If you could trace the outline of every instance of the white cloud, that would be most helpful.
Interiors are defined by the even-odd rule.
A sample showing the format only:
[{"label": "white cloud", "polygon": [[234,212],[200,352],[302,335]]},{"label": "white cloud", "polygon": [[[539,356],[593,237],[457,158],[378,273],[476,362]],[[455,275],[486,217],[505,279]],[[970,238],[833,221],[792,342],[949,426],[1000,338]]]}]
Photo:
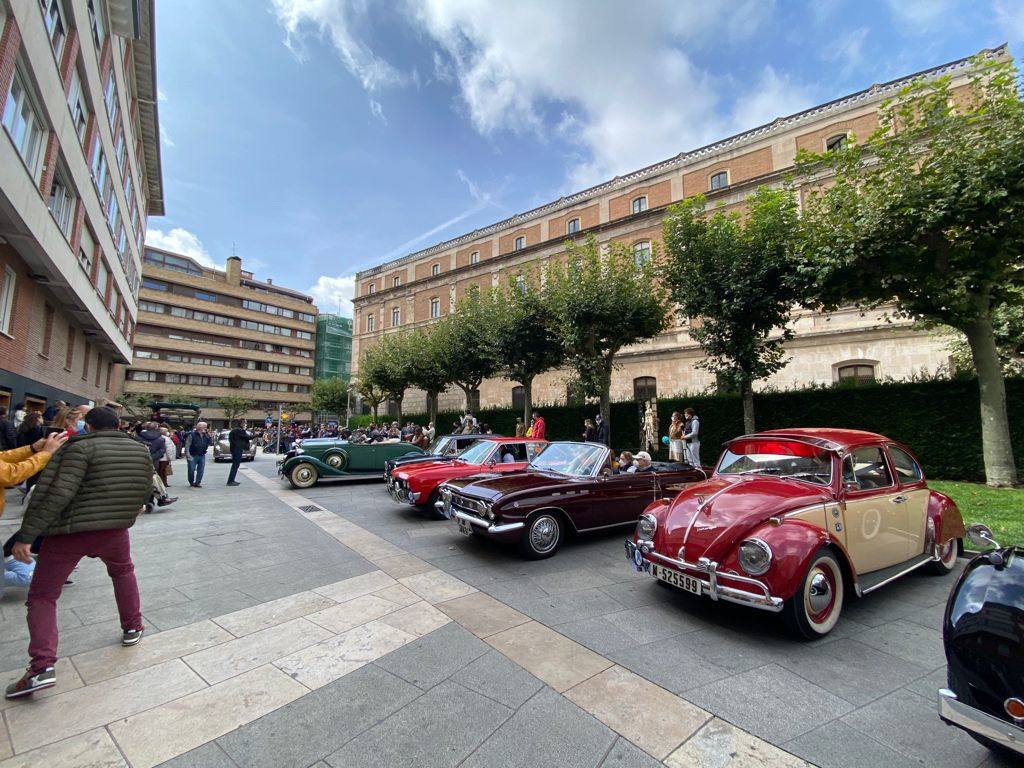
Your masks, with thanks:
[{"label": "white cloud", "polygon": [[158,88],[158,102],[162,103],[167,101],[167,97],[166,93],[162,90]]},{"label": "white cloud", "polygon": [[175,142],[173,141],[167,131],[166,127],[165,127],[162,122],[159,129],[161,144],[169,148],[172,148],[176,146]]},{"label": "white cloud", "polygon": [[870,29],[866,27],[859,27],[843,34],[837,39],[830,42],[827,50],[824,55],[825,60],[839,63],[841,67],[841,73],[843,77],[849,77],[864,62],[864,46]]},{"label": "white cloud", "polygon": [[355,280],[353,275],[333,277],[329,276],[320,276],[315,284],[307,289],[307,293],[314,297],[314,302],[321,312],[339,312],[343,315],[352,316],[352,298],[354,294]]},{"label": "white cloud", "polygon": [[956,4],[956,0],[887,0],[890,12],[897,23],[904,27],[906,32],[919,35],[931,31],[941,23],[946,23]]},{"label": "white cloud", "polygon": [[[695,65],[687,51],[707,45],[736,44],[757,33],[774,8],[774,2],[743,0],[731,3],[680,3],[675,0],[647,0],[640,12],[633,3],[619,2],[523,0],[497,4],[484,0],[405,0],[408,21],[433,47],[433,77],[457,84],[462,107],[476,130],[486,136],[506,132],[535,134],[543,140],[559,137],[580,146],[580,161],[568,171],[568,183],[574,187],[590,184],[701,145],[737,129],[736,117],[721,102],[722,83]],[[306,25],[329,37],[344,65],[360,82],[374,101],[381,90],[414,82],[413,76],[400,72],[360,40],[359,30],[368,24],[368,0],[272,0],[292,49]],[[736,100],[760,97],[756,84]],[[782,114],[792,98],[784,96],[773,114]]]},{"label": "white cloud", "polygon": [[1013,42],[1024,42],[1024,4],[1016,0],[997,0],[993,5],[997,23],[1008,41]]},{"label": "white cloud", "polygon": [[770,66],[765,66],[759,76],[751,93],[738,100],[731,117],[731,121],[736,130],[745,130],[770,122],[776,118],[796,113],[814,104],[816,100],[811,90],[784,74],[780,74]]},{"label": "white cloud", "polygon": [[216,263],[213,258],[207,251],[198,236],[184,228],[176,227],[166,232],[156,229],[146,229],[145,244],[190,257],[202,265],[213,268],[223,269],[225,265]]}]

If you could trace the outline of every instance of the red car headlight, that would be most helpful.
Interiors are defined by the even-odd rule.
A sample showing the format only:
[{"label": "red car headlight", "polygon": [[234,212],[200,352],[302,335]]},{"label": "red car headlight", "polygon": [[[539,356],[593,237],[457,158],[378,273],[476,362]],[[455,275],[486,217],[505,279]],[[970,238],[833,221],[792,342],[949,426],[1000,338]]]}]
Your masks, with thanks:
[{"label": "red car headlight", "polygon": [[759,539],[749,539],[740,543],[738,560],[742,569],[750,576],[761,576],[769,570],[772,560],[772,551],[768,544]]},{"label": "red car headlight", "polygon": [[639,539],[652,540],[657,529],[657,520],[652,514],[645,514],[640,517],[637,525],[636,534]]}]

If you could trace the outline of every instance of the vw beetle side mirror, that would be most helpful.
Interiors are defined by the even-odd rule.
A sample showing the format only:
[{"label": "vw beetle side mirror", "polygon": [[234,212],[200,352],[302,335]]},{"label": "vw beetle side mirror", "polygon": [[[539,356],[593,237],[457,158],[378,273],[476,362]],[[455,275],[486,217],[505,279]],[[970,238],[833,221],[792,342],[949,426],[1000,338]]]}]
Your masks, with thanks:
[{"label": "vw beetle side mirror", "polygon": [[850,482],[848,481],[843,483],[842,488],[844,492],[855,492],[861,489],[858,482]]},{"label": "vw beetle side mirror", "polygon": [[1000,545],[996,542],[990,529],[983,524],[977,523],[971,525],[967,530],[967,540],[971,545],[980,549],[996,548],[998,549]]}]

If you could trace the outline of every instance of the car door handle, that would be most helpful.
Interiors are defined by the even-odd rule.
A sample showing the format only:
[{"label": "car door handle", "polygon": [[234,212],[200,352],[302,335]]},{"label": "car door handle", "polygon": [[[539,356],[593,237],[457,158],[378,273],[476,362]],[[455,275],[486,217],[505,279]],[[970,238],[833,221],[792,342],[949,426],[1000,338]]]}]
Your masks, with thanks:
[{"label": "car door handle", "polygon": [[908,499],[906,496],[901,495],[893,497],[891,500],[893,504],[901,504],[905,503]]}]

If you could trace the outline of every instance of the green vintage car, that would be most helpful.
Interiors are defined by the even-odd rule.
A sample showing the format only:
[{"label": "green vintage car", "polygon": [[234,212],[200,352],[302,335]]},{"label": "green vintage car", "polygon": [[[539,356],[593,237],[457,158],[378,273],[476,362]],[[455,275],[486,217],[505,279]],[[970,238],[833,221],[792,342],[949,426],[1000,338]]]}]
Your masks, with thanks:
[{"label": "green vintage car", "polygon": [[320,480],[363,475],[380,477],[387,461],[398,457],[422,454],[422,449],[407,442],[354,443],[333,438],[304,439],[299,445],[288,452],[278,463],[278,473],[287,478],[293,488],[309,488]]}]

